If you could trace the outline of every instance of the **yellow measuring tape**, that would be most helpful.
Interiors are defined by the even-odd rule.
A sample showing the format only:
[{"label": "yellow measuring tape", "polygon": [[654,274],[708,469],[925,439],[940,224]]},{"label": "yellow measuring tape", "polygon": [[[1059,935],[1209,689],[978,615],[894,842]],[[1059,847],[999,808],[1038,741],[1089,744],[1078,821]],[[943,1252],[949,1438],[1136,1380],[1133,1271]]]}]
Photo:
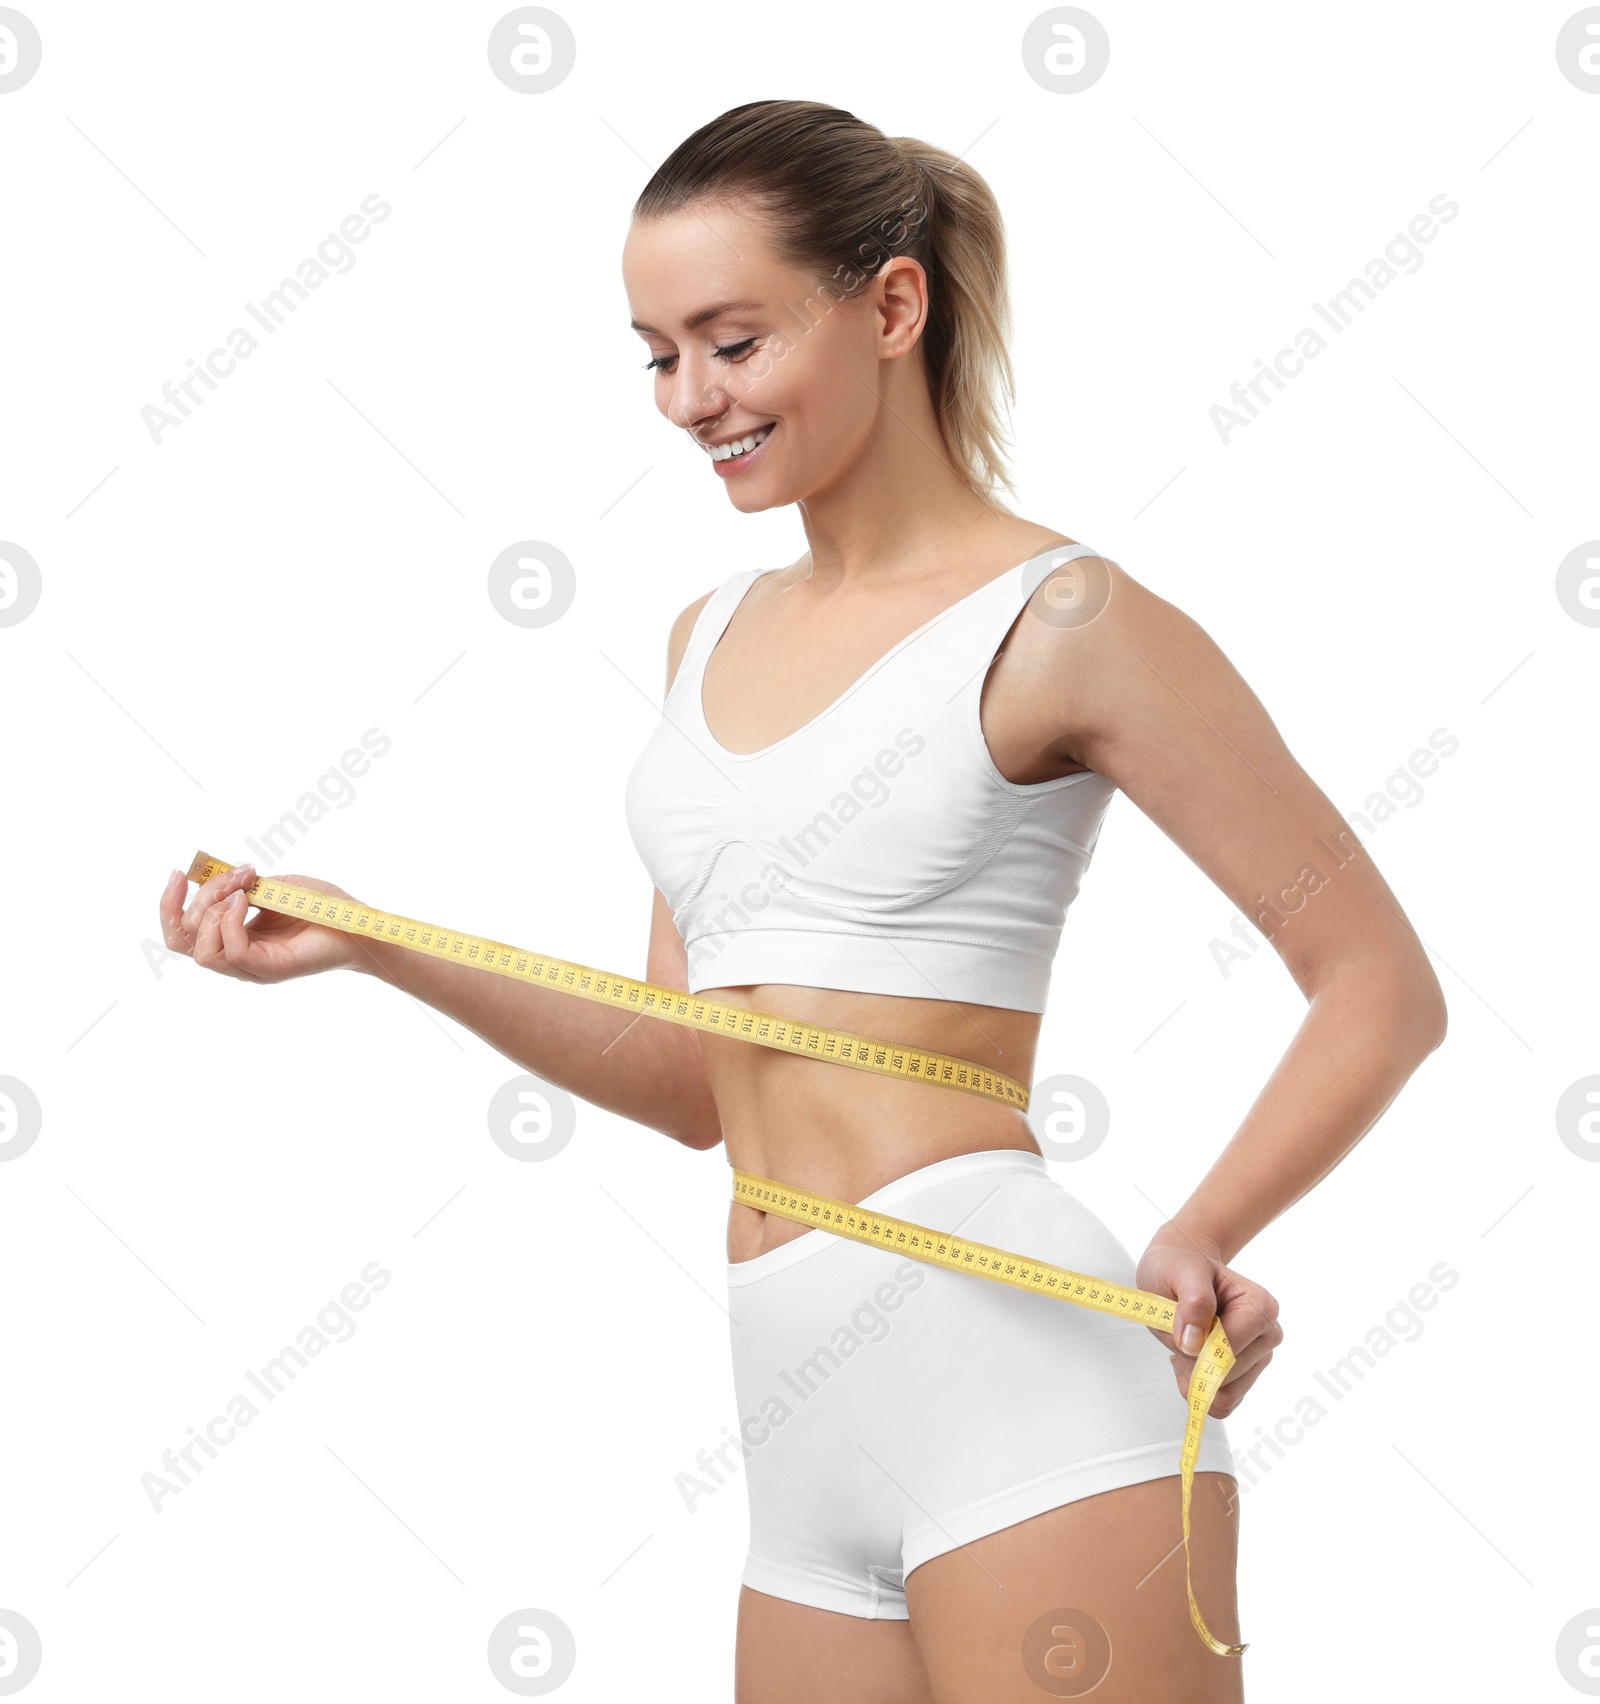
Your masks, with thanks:
[{"label": "yellow measuring tape", "polygon": [[[1030,1091],[1014,1079],[965,1060],[757,1012],[423,922],[351,901],[260,876],[246,892],[251,905],[316,922],[368,939],[381,940],[667,1022],[908,1081],[924,1082],[981,1096],[1026,1112]],[[234,866],[199,851],[186,873],[197,884]]]},{"label": "yellow measuring tape", "polygon": [[[887,1076],[957,1089],[1027,1110],[1029,1089],[1010,1078],[964,1060],[752,1011],[426,923],[350,900],[260,876],[245,892],[249,904],[542,986],[637,1014]],[[1176,1323],[1177,1303],[1172,1298],[1105,1281],[734,1169],[733,1199],[747,1206],[907,1257],[1070,1302],[1170,1334]],[[1207,1414],[1236,1358],[1219,1319],[1215,1321],[1190,1375],[1188,1424],[1181,1458],[1183,1532],[1190,1619],[1207,1647],[1218,1655],[1239,1656],[1248,1646],[1218,1641],[1208,1630],[1195,1599],[1189,1567],[1192,1480]],[[234,866],[198,851],[186,874],[198,884]]]}]

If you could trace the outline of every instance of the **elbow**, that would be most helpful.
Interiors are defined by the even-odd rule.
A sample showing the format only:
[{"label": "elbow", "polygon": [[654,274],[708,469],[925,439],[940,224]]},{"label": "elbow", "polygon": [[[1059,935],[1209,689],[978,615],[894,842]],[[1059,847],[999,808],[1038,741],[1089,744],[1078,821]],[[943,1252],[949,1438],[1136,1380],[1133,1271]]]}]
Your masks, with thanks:
[{"label": "elbow", "polygon": [[723,1136],[719,1118],[713,1113],[709,1118],[703,1118],[685,1129],[670,1132],[674,1139],[684,1146],[696,1151],[709,1151],[722,1146]]},{"label": "elbow", "polygon": [[696,1151],[706,1152],[722,1146],[722,1134],[719,1128],[708,1132],[697,1132],[681,1136],[677,1139],[685,1146]]},{"label": "elbow", "polygon": [[1402,994],[1400,1004],[1406,1020],[1406,1026],[1414,1037],[1421,1057],[1426,1057],[1442,1045],[1448,1030],[1448,1010],[1442,987],[1430,964],[1425,963],[1420,977],[1407,983]]},{"label": "elbow", "polygon": [[1409,993],[1409,1006],[1424,1055],[1431,1053],[1443,1044],[1448,1030],[1448,1008],[1443,989],[1429,957],[1419,941],[1420,965]]},{"label": "elbow", "polygon": [[1359,963],[1342,967],[1341,972],[1312,990],[1312,999],[1323,988],[1340,988],[1381,1029],[1393,1050],[1403,1053],[1418,1063],[1442,1045],[1448,1031],[1448,1010],[1443,990],[1429,960],[1419,951],[1416,958],[1402,966],[1390,961]]},{"label": "elbow", "polygon": [[1429,1004],[1426,1031],[1426,1051],[1431,1053],[1443,1044],[1448,1030],[1448,1008],[1441,989],[1435,979],[1433,1000]]}]

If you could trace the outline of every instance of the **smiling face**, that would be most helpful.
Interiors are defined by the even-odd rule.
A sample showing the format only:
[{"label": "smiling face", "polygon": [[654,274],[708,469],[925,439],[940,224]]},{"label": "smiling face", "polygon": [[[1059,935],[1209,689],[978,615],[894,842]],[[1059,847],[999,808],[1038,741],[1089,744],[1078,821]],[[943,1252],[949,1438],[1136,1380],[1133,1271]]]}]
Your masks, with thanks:
[{"label": "smiling face", "polygon": [[707,456],[709,475],[724,479],[734,506],[749,513],[806,499],[860,464],[882,412],[883,361],[913,351],[922,322],[915,282],[907,292],[906,266],[923,275],[918,263],[900,259],[849,302],[839,300],[845,280],[832,287],[810,270],[786,265],[773,254],[757,212],[739,204],[701,202],[665,216],[634,221],[624,246],[623,273],[633,324],[648,349],[657,406],[673,424],[684,429]]}]

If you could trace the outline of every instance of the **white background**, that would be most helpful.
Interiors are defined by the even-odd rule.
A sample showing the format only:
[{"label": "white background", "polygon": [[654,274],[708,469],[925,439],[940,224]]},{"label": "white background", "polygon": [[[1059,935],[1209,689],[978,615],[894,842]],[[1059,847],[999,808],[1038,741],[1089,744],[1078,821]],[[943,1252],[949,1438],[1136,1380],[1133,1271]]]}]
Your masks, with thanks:
[{"label": "white background", "polygon": [[[1562,610],[1556,564],[1600,531],[1593,340],[1600,101],[1560,76],[1553,47],[1574,6],[1100,4],[1111,67],[1082,94],[1047,93],[1023,71],[1028,7],[938,15],[862,4],[696,11],[566,5],[578,62],[558,89],[519,96],[490,74],[484,43],[505,6],[26,6],[45,44],[39,74],[0,102],[6,334],[0,532],[40,564],[39,607],[0,635],[5,904],[0,1068],[39,1096],[43,1133],[0,1177],[1,1596],[44,1640],[31,1698],[507,1697],[485,1661],[490,1628],[525,1605],[558,1613],[579,1641],[570,1699],[730,1697],[734,1610],[747,1532],[742,1481],[687,1509],[674,1481],[736,1421],[721,1300],[727,1164],[582,1104],[572,1144],[542,1164],[511,1160],[488,1138],[486,1102],[517,1068],[456,1025],[367,978],[247,987],[155,953],[157,889],[198,847],[234,860],[374,727],[393,743],[277,869],[315,873],[397,911],[641,974],[650,888],[623,827],[622,779],[654,724],[671,617],[736,568],[788,562],[804,542],[792,511],[740,517],[691,447],[656,414],[619,276],[630,202],[671,147],[725,107],[774,95],[822,99],[968,156],[1001,199],[1013,262],[1020,513],[1096,545],[1204,624],[1265,702],[1294,753],[1343,811],[1361,811],[1438,727],[1460,746],[1367,843],[1438,964],[1451,1033],[1353,1155],[1236,1260],[1279,1297],[1288,1337],[1228,1428],[1242,1453],[1443,1260],[1457,1287],[1244,1497],[1240,1587],[1251,1697],[1571,1698],[1554,1660],[1560,1628],[1595,1604],[1593,1236],[1600,1172],[1559,1141],[1553,1109],[1568,1084],[1597,1070],[1593,877],[1597,630]],[[1305,1005],[1270,950],[1220,974],[1232,906],[1126,799],[1116,799],[1064,941],[1037,1074],[1081,1073],[1110,1098],[1112,1138],[1058,1175],[1136,1250],[1203,1173],[1271,1072]],[[140,1481],[374,1259],[393,1280],[337,1343],[157,1515]],[[335,276],[158,447],[139,414],[372,193],[394,210]],[[1224,445],[1207,415],[1440,193],[1460,215],[1251,426]],[[554,542],[577,568],[576,603],[550,628],[511,626],[485,595],[489,561],[525,538]]]}]

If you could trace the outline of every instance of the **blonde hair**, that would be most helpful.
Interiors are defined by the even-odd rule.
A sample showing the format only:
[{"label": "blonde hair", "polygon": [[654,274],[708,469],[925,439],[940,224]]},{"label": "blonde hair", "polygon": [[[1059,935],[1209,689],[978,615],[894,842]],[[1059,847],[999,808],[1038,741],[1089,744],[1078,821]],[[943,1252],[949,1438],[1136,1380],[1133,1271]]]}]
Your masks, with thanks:
[{"label": "blonde hair", "polygon": [[634,218],[665,216],[700,200],[749,199],[768,224],[774,251],[785,264],[815,269],[842,300],[853,296],[894,255],[909,255],[928,273],[929,305],[921,343],[933,406],[956,472],[983,501],[1008,514],[996,488],[1016,493],[1006,470],[1002,402],[1015,396],[1008,348],[1010,322],[1003,220],[992,190],[973,168],[942,149],[912,137],[891,137],[847,111],[818,102],[768,99],[732,108],[687,137],[657,169],[634,204]]}]

